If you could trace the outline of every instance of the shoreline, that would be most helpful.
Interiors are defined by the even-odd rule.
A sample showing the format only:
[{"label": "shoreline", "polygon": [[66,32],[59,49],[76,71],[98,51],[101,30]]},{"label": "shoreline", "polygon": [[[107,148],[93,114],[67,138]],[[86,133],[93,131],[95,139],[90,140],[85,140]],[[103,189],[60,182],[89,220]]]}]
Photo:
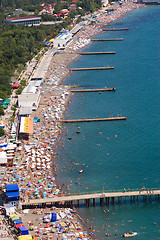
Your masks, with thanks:
[{"label": "shoreline", "polygon": [[[16,162],[22,164],[22,160],[26,160],[29,154],[28,163],[28,172],[23,176],[23,170],[19,171],[22,175],[25,179],[21,182],[17,180],[20,185],[21,189],[22,189],[27,185],[27,181],[35,182],[33,189],[38,187],[37,179],[41,180],[43,177],[42,186],[46,186],[50,184],[53,186],[54,184],[54,190],[59,190],[57,194],[64,194],[60,189],[56,180],[56,172],[57,166],[53,166],[50,164],[54,162],[55,155],[54,151],[59,148],[60,141],[62,140],[62,134],[64,129],[62,128],[63,124],[55,123],[55,125],[51,124],[49,117],[52,116],[62,119],[68,107],[72,93],[68,93],[67,91],[69,87],[62,84],[63,81],[71,74],[68,70],[67,67],[80,56],[74,51],[81,49],[87,46],[91,42],[86,40],[102,32],[102,26],[105,24],[104,21],[100,23],[102,25],[85,26],[85,31],[80,31],[76,36],[72,44],[67,47],[71,49],[75,52],[70,54],[71,53],[57,54],[52,57],[44,82],[42,99],[38,108],[36,112],[31,115],[34,117],[40,116],[40,123],[36,123],[34,126],[34,136],[28,141],[33,144],[35,139],[36,146],[44,149],[42,154],[38,151],[32,151],[32,150],[28,152],[24,149],[24,145],[31,145],[26,142],[23,142],[23,148],[21,152],[20,151],[21,160],[20,162],[18,158]],[[38,157],[42,160],[45,153],[48,158],[43,161],[44,165],[48,166],[48,171],[44,171],[43,175],[38,176],[38,163],[42,163],[38,161]],[[106,18],[106,25],[124,16],[128,12],[132,10],[140,7],[142,5],[136,5],[132,3],[129,3],[124,6],[132,6],[133,8],[118,15],[116,19],[108,21]],[[22,190],[21,198],[25,202],[29,197],[26,190]],[[31,167],[33,162],[37,163],[36,164],[37,174],[35,174]],[[55,110],[59,108],[61,105],[63,111],[59,110],[57,116]],[[50,178],[47,178],[49,173],[51,177],[55,179],[50,182]],[[52,146],[52,142],[48,140],[48,136],[50,140],[55,139]],[[47,84],[49,79],[52,79],[51,84]],[[59,81],[53,77],[57,74]],[[51,109],[51,104],[54,104],[55,108]],[[55,137],[57,138],[53,138],[51,133],[58,136]],[[27,178],[27,173],[29,173],[30,178]],[[55,115],[50,113],[54,110]],[[47,117],[44,115],[46,111]],[[50,193],[50,188],[48,191],[47,193]],[[79,41],[76,40],[79,36]],[[9,178],[7,180],[10,184]],[[43,143],[47,140],[46,144]],[[50,160],[49,164],[46,163]],[[66,95],[63,98],[62,95]],[[54,178],[53,175],[53,170],[54,171]],[[51,149],[50,145],[53,147]],[[84,39],[85,41],[80,40]],[[51,87],[55,86],[55,88]]]}]

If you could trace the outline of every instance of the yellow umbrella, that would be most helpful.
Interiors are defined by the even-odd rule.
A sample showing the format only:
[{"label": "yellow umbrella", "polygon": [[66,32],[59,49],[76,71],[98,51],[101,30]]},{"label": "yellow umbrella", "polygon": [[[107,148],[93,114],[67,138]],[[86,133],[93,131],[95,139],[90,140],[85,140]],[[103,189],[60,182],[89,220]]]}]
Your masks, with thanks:
[{"label": "yellow umbrella", "polygon": [[54,39],[55,38],[53,38],[48,41],[53,43]]}]

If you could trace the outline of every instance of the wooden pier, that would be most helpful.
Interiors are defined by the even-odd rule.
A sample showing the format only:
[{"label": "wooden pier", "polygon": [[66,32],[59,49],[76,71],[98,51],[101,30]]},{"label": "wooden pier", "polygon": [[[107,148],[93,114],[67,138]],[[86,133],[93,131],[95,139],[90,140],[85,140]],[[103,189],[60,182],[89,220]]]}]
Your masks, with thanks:
[{"label": "wooden pier", "polygon": [[56,121],[60,122],[69,123],[84,122],[89,122],[104,121],[110,121],[121,120],[125,120],[128,118],[126,117],[111,117],[107,118],[100,118],[86,119],[71,119],[57,120]]},{"label": "wooden pier", "polygon": [[114,54],[117,52],[113,51],[109,51],[107,52],[79,52],[76,54],[83,55],[101,55],[110,54]]},{"label": "wooden pier", "polygon": [[121,38],[118,38],[114,39],[91,39],[91,41],[123,41],[125,39]]},{"label": "wooden pier", "polygon": [[116,198],[118,198],[118,204],[122,204],[122,198],[124,198],[126,204],[126,200],[127,196],[129,198],[131,203],[134,203],[139,201],[139,197],[143,197],[143,201],[146,202],[148,196],[148,200],[151,201],[151,197],[153,196],[157,196],[158,201],[159,200],[160,190],[137,190],[135,191],[131,191],[123,192],[125,191],[117,192],[108,192],[94,193],[77,195],[61,196],[56,196],[52,198],[40,199],[30,199],[29,201],[23,202],[21,203],[23,207],[31,205],[40,205],[47,204],[64,203],[65,205],[69,204],[72,207],[74,203],[78,203],[79,206],[79,201],[86,201],[86,206],[89,207],[90,205],[90,200],[93,199],[93,206],[95,206],[95,199],[99,199],[100,201],[100,205],[103,206],[104,204],[104,199],[105,201],[107,206],[109,206],[111,202],[114,206]]},{"label": "wooden pier", "polygon": [[116,89],[114,88],[105,88],[103,89],[72,89],[68,91],[73,92],[99,92],[112,91],[116,91]]},{"label": "wooden pier", "polygon": [[103,31],[122,31],[129,30],[129,28],[107,28],[109,29],[105,28],[104,27]]},{"label": "wooden pier", "polygon": [[90,68],[71,68],[68,70],[73,71],[80,71],[93,70],[107,70],[114,69],[114,67],[92,67]]}]

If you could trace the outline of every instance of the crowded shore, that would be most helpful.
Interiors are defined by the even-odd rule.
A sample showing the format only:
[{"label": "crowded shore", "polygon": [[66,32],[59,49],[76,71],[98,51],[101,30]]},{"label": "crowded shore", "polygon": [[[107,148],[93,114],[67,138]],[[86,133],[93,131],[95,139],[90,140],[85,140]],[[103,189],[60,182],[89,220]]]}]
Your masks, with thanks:
[{"label": "crowded shore", "polygon": [[[20,202],[29,202],[30,199],[49,198],[56,196],[70,195],[69,185],[63,191],[63,186],[58,185],[56,180],[57,176],[57,165],[54,159],[57,158],[55,149],[61,140],[63,126],[57,121],[63,119],[63,115],[70,101],[71,93],[69,92],[70,86],[63,85],[62,82],[71,72],[66,67],[79,56],[76,52],[91,42],[91,38],[103,31],[103,26],[121,17],[126,13],[134,9],[141,7],[141,5],[130,2],[126,2],[121,7],[117,2],[114,6],[115,10],[109,15],[106,13],[99,14],[96,23],[83,26],[83,29],[74,36],[71,44],[67,47],[65,51],[60,52],[51,57],[48,69],[43,79],[43,85],[39,86],[41,97],[37,110],[30,115],[34,119],[33,126],[33,134],[26,140],[24,139],[20,140],[20,144],[16,149],[14,161],[12,167],[1,167],[0,170],[1,175],[0,180],[1,185],[4,189],[6,184],[12,184],[17,183],[20,191]],[[91,228],[90,229],[84,228],[83,220],[79,218],[78,214],[75,210],[68,208],[62,208],[63,202],[60,207],[51,206],[46,209],[31,209],[27,212],[19,209],[16,213],[20,218],[24,224],[29,230],[30,235],[37,237],[37,239],[91,239],[95,234],[95,230]],[[52,222],[47,216],[53,213],[57,214],[58,218],[57,221]],[[43,66],[46,60],[42,57],[40,61]],[[7,137],[10,133],[8,125],[6,135]],[[40,62],[35,70],[36,72],[40,66]]]}]

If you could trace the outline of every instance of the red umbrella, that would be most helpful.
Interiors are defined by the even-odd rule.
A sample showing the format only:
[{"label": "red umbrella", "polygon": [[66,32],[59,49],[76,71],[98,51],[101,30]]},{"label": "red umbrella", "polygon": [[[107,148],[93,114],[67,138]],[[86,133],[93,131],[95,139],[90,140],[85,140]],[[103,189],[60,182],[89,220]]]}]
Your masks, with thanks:
[{"label": "red umbrella", "polygon": [[45,227],[48,228],[50,227],[50,224],[45,224]]}]

